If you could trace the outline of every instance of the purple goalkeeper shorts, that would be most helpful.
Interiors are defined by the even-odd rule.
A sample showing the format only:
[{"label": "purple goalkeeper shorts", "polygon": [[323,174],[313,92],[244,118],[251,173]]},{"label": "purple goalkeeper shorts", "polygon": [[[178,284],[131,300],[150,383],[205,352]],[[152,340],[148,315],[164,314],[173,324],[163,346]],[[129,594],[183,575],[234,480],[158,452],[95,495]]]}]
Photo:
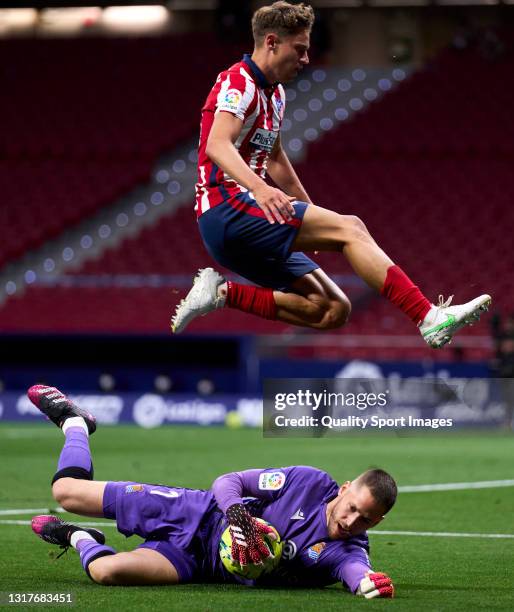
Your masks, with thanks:
[{"label": "purple goalkeeper shorts", "polygon": [[202,568],[208,555],[205,548],[206,536],[222,518],[211,491],[187,489],[129,482],[108,482],[104,491],[103,508],[105,518],[116,520],[118,531],[128,537],[135,534],[143,538],[145,542],[139,545],[140,548],[149,548],[160,553],[170,561],[177,571],[181,582],[190,582],[203,573]]}]

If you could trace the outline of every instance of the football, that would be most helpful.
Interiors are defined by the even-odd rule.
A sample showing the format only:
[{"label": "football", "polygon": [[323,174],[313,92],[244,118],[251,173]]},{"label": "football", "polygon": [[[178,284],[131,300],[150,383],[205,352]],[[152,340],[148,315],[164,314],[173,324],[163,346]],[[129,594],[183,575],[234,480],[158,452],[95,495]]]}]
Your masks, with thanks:
[{"label": "football", "polygon": [[227,571],[242,578],[254,580],[265,574],[269,573],[278,566],[282,553],[283,543],[276,529],[266,521],[257,517],[256,520],[272,528],[277,538],[278,539],[274,540],[268,536],[264,536],[264,540],[271,552],[273,556],[266,560],[261,565],[249,564],[245,566],[241,566],[239,562],[235,561],[232,557],[231,551],[232,547],[232,537],[228,526],[224,531],[220,540],[219,549],[220,558]]}]

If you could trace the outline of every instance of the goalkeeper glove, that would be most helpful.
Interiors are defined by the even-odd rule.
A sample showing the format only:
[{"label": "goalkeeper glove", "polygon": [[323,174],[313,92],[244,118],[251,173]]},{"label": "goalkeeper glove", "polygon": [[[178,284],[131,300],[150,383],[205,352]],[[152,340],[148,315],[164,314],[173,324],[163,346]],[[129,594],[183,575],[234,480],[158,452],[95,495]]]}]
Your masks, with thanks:
[{"label": "goalkeeper glove", "polygon": [[357,595],[361,595],[368,599],[377,597],[390,598],[394,597],[394,587],[390,578],[387,574],[379,572],[370,572],[372,571],[366,573],[365,577],[361,581],[357,590]]},{"label": "goalkeeper glove", "polygon": [[231,555],[233,559],[243,565],[250,563],[259,564],[265,559],[271,556],[272,552],[263,539],[263,535],[271,534],[275,537],[273,529],[268,526],[257,521],[248,513],[243,504],[234,504],[227,509],[226,514],[232,539]]}]

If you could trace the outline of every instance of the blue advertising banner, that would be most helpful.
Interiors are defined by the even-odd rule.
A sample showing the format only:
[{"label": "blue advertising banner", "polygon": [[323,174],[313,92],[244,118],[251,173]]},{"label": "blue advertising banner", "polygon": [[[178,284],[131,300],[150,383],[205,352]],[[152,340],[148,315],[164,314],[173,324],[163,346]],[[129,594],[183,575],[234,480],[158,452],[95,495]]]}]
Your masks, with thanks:
[{"label": "blue advertising banner", "polygon": [[[171,394],[163,395],[151,393],[71,393],[67,394],[70,399],[95,416],[100,424],[114,425],[120,423],[133,423],[142,427],[151,428],[167,424],[193,424],[202,426],[223,425],[227,422],[227,414],[234,413],[228,419],[231,423],[257,427],[262,421],[262,400],[258,398],[247,398],[235,395],[220,395],[204,398],[191,394]],[[25,393],[5,392],[0,394],[0,421],[42,422],[42,414],[31,402]]]},{"label": "blue advertising banner", "polygon": [[[71,393],[67,395],[80,406],[95,415],[100,424],[115,425],[119,423],[131,423],[148,429],[168,424],[176,424],[207,426],[225,425],[234,426],[261,426],[263,422],[263,398],[237,395],[217,395],[202,397],[192,394],[120,393]],[[393,399],[387,407],[383,407],[381,415],[387,419],[383,426],[395,428],[398,423],[397,419],[407,417],[427,417],[451,422],[451,428],[468,427],[495,427],[507,425],[506,420],[510,412],[502,391],[501,381],[494,379],[454,379],[436,387],[418,379],[405,378],[387,382],[388,388],[383,392]],[[305,397],[329,397],[324,389],[320,391],[320,379],[289,379],[284,387],[283,381],[277,381],[273,388],[274,408],[281,412],[284,408],[276,403],[276,399],[288,399],[288,409],[294,410],[295,418],[300,415],[299,410],[303,408],[308,416],[314,409],[316,415],[339,416],[332,405],[303,406]],[[22,392],[5,392],[0,394],[0,421],[33,422],[43,421],[41,413]],[[347,388],[346,397],[358,397],[362,391],[371,389],[373,396],[381,397],[376,391],[377,380],[367,380],[358,393],[354,391],[354,385],[359,384],[356,379],[339,379],[335,388],[339,396],[344,397],[343,385],[352,384]],[[289,402],[291,393],[298,399]],[[271,394],[269,384],[266,391]]]}]

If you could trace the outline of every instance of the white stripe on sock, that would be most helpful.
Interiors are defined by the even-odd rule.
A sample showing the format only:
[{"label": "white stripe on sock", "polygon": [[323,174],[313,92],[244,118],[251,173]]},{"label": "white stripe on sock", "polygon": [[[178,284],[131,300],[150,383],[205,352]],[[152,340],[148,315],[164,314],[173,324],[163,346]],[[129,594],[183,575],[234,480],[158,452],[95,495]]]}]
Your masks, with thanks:
[{"label": "white stripe on sock", "polygon": [[79,416],[67,418],[64,422],[62,426],[62,430],[65,435],[67,431],[70,427],[79,427],[83,429],[88,436],[89,434],[88,429],[85,421],[82,417]]},{"label": "white stripe on sock", "polygon": [[73,533],[72,534],[70,538],[70,543],[72,547],[76,549],[77,547],[77,542],[80,540],[90,540],[97,541],[88,532],[81,530]]}]

